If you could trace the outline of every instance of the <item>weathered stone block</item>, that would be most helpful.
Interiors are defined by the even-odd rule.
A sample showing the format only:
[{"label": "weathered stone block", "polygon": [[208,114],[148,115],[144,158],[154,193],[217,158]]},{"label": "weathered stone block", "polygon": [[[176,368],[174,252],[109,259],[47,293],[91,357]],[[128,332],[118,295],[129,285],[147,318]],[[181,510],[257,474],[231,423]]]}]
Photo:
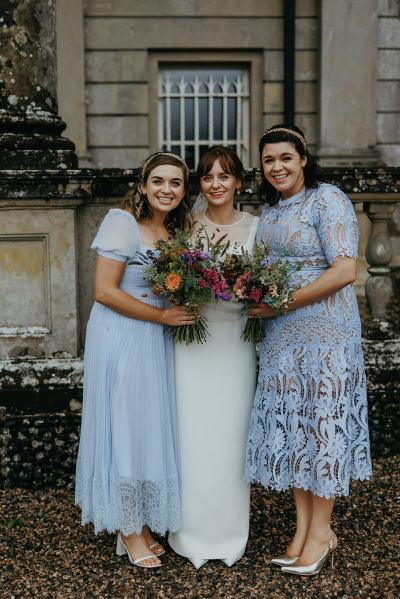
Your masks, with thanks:
[{"label": "weathered stone block", "polygon": [[382,159],[384,163],[388,166],[398,166],[400,163],[400,144],[396,145],[397,144],[385,144],[381,143],[383,144],[378,144],[378,148]]},{"label": "weathered stone block", "polygon": [[[275,125],[283,123],[284,117],[283,118],[283,113],[276,113],[272,114],[264,114],[264,129],[270,128],[271,127]],[[262,133],[263,132],[260,132],[260,138]]]},{"label": "weathered stone block", "polygon": [[377,113],[377,132],[378,142],[383,143],[400,143],[400,121],[398,113]]},{"label": "weathered stone block", "polygon": [[313,17],[317,16],[318,12],[318,6],[317,0],[297,0],[296,5],[296,16],[301,17]]},{"label": "weathered stone block", "polygon": [[303,114],[299,113],[295,115],[295,124],[303,130],[305,134],[308,144],[316,144],[318,140],[318,122],[317,115],[311,114]]},{"label": "weathered stone block", "polygon": [[313,113],[317,112],[318,106],[318,84],[310,82],[297,82],[295,92],[295,108],[296,112],[306,112]]},{"label": "weathered stone block", "polygon": [[141,165],[149,154],[149,147],[144,147],[137,148],[129,147],[120,148],[116,147],[110,148],[92,147],[90,150],[93,163],[97,168],[135,168]]},{"label": "weathered stone block", "polygon": [[284,107],[283,99],[284,89],[283,83],[274,83],[264,83],[264,112],[271,113],[282,112]]},{"label": "weathered stone block", "polygon": [[[86,46],[88,50],[133,49],[145,49],[150,48],[159,49],[204,49],[205,45],[204,33],[206,29],[208,38],[213,40],[213,48],[232,49],[262,48],[267,44],[267,48],[278,49],[283,48],[283,29],[281,20],[264,18],[253,19],[239,18],[235,19],[233,28],[231,19],[211,18],[197,19],[183,18],[175,19],[167,18],[163,19],[161,27],[158,19],[128,18],[115,18],[111,19],[93,18],[88,17],[86,27]],[[300,19],[296,38],[299,47],[316,47],[313,40],[315,28],[314,19]]]},{"label": "weathered stone block", "polygon": [[[196,0],[192,1],[160,0],[153,0],[150,4],[148,0],[108,0],[90,0],[86,3],[85,14],[89,16],[131,16],[135,17],[156,15],[166,17],[177,16],[181,17],[218,16],[246,16],[250,17],[271,16],[283,16],[283,5],[282,0],[270,0],[266,1],[254,0],[247,0],[244,4],[234,0],[226,0],[222,3],[217,0]],[[300,11],[310,10],[316,0],[299,0]]]},{"label": "weathered stone block", "polygon": [[295,75],[296,81],[313,81],[317,80],[318,76],[318,52],[314,50],[296,50],[295,57]]},{"label": "weathered stone block", "polygon": [[124,82],[147,81],[148,77],[148,68],[147,51],[137,51],[121,50],[119,51],[88,51],[86,54],[86,74],[87,82],[114,82],[112,81]]},{"label": "weathered stone block", "polygon": [[378,75],[379,79],[400,79],[400,50],[394,49],[382,49],[378,51]]},{"label": "weathered stone block", "polygon": [[378,21],[378,47],[385,48],[400,48],[400,20],[397,18],[380,18]]},{"label": "weathered stone block", "polygon": [[66,209],[47,210],[43,209],[31,209],[21,206],[19,210],[3,210],[0,222],[0,240],[1,244],[0,265],[4,303],[0,318],[0,358],[23,355],[50,355],[56,352],[66,352],[76,356],[77,348],[77,336],[76,275],[75,232],[74,211]]},{"label": "weathered stone block", "polygon": [[131,146],[135,145],[148,146],[149,142],[148,124],[148,120],[147,116],[90,116],[88,119],[89,141],[89,146],[106,146],[110,147],[117,146]]},{"label": "weathered stone block", "polygon": [[390,111],[400,113],[400,81],[378,81],[377,86],[377,111]]},{"label": "weathered stone block", "polygon": [[264,50],[264,81],[283,81],[284,73],[283,75],[284,63],[284,54],[282,50]]},{"label": "weathered stone block", "polygon": [[318,40],[318,35],[319,29],[318,20],[315,18],[298,18],[296,20],[296,24],[295,39],[296,49],[305,50],[313,50],[318,49],[319,45]]},{"label": "weathered stone block", "polygon": [[398,0],[378,0],[378,12],[379,16],[400,16],[400,5]]},{"label": "weathered stone block", "polygon": [[148,113],[148,88],[147,84],[141,84],[104,83],[100,84],[88,84],[87,88],[88,106],[87,110],[89,115],[101,114],[142,115]]}]

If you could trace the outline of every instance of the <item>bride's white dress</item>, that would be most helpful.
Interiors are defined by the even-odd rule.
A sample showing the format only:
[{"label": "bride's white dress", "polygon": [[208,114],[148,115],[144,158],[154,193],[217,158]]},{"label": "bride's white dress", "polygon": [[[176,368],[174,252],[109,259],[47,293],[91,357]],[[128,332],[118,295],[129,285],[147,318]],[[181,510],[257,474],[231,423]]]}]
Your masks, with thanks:
[{"label": "bride's white dress", "polygon": [[[177,553],[194,561],[213,559],[222,559],[231,564],[242,556],[248,539],[250,499],[249,484],[244,480],[246,443],[251,409],[256,386],[256,356],[253,344],[244,342],[241,338],[246,319],[241,314],[241,304],[220,301],[208,304],[204,310],[210,335],[204,344],[176,345],[175,364],[178,423],[181,456],[182,500],[181,528],[176,532],[169,534],[169,543]],[[244,212],[238,222],[228,226],[215,225],[202,214],[197,216],[198,225],[205,225],[210,236],[216,231],[217,237],[227,234],[232,243],[238,243],[251,252],[259,219]]]}]

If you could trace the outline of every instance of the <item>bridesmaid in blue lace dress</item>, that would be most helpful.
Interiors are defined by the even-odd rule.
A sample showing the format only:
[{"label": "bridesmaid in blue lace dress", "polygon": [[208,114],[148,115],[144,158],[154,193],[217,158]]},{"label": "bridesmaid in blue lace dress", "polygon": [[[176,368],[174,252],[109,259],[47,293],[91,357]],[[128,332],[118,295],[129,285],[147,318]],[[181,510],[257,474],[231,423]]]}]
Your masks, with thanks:
[{"label": "bridesmaid in blue lace dress", "polygon": [[366,384],[362,352],[360,324],[356,297],[352,284],[356,277],[356,261],[359,233],[357,220],[351,202],[341,190],[334,186],[320,182],[315,162],[308,152],[303,132],[299,128],[276,125],[264,133],[259,146],[262,171],[262,189],[267,201],[261,216],[257,238],[270,244],[272,256],[284,256],[292,263],[302,262],[295,281],[299,288],[287,314],[278,315],[267,306],[253,306],[250,316],[265,318],[266,336],[260,351],[260,371],[248,438],[246,472],[248,480],[260,482],[264,487],[280,491],[293,488],[297,516],[295,536],[283,554],[271,560],[287,573],[310,575],[319,573],[325,560],[336,548],[337,540],[329,525],[335,497],[349,494],[349,478],[364,480],[371,476],[367,410]]},{"label": "bridesmaid in blue lace dress", "polygon": [[141,567],[157,567],[162,564],[158,558],[164,551],[151,534],[151,530],[163,534],[168,530],[178,530],[180,523],[180,489],[175,404],[173,345],[163,325],[176,326],[193,320],[183,307],[168,307],[160,297],[154,295],[143,275],[146,254],[158,239],[167,239],[175,228],[189,226],[189,213],[185,198],[187,191],[187,167],[180,157],[167,153],[156,153],[145,162],[137,189],[128,192],[121,209],[111,209],[104,219],[91,247],[98,253],[94,289],[95,301],[88,324],[84,360],[84,395],[82,424],[76,476],[76,503],[82,508],[82,525],[92,521],[96,534],[102,530],[118,531],[117,555],[127,554],[132,563]]}]

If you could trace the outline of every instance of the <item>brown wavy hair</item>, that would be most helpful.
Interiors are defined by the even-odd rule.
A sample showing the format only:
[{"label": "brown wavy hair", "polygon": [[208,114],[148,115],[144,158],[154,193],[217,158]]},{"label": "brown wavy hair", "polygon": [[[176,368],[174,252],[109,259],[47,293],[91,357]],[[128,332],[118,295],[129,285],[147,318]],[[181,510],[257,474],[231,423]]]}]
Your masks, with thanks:
[{"label": "brown wavy hair", "polygon": [[[306,158],[307,162],[303,169],[305,188],[312,189],[318,188],[319,184],[325,180],[323,173],[313,156],[309,153],[306,143],[304,145],[297,135],[299,135],[305,140],[304,132],[296,126],[287,126],[283,124],[277,124],[267,130],[260,139],[259,146],[260,168],[261,182],[259,188],[259,194],[264,201],[271,205],[275,205],[279,200],[279,194],[275,188],[266,180],[263,169],[262,160],[262,153],[265,145],[269,143],[290,142],[301,158]],[[287,131],[276,131],[273,129],[282,129],[283,127]],[[289,133],[292,129],[293,134]]]},{"label": "brown wavy hair", "polygon": [[212,146],[202,155],[199,161],[196,173],[199,181],[201,177],[206,175],[212,168],[215,160],[219,160],[222,170],[226,173],[235,176],[240,182],[242,186],[244,182],[244,168],[242,163],[235,151],[228,147],[220,145]]},{"label": "brown wavy hair", "polygon": [[146,159],[143,165],[137,183],[126,193],[121,205],[122,209],[129,211],[135,218],[139,222],[146,220],[151,220],[153,213],[147,199],[146,195],[141,192],[140,185],[145,185],[149,177],[152,170],[161,165],[171,165],[182,169],[184,189],[184,195],[179,205],[166,216],[165,224],[169,232],[173,232],[177,229],[185,230],[191,227],[188,191],[188,170],[184,161],[178,157],[168,153],[156,152]]}]

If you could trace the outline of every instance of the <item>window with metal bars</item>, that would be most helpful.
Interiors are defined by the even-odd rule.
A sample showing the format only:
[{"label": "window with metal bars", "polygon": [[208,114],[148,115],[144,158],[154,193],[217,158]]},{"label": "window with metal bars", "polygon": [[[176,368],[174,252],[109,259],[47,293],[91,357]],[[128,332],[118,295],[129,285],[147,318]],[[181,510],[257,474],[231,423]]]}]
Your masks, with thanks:
[{"label": "window with metal bars", "polygon": [[162,67],[160,72],[159,89],[159,137],[160,145],[164,150],[176,153],[183,157],[190,168],[195,168],[200,157],[209,146],[219,144],[231,147],[237,152],[246,166],[248,166],[249,154],[249,86],[247,69],[228,66],[215,66],[206,67]]}]

